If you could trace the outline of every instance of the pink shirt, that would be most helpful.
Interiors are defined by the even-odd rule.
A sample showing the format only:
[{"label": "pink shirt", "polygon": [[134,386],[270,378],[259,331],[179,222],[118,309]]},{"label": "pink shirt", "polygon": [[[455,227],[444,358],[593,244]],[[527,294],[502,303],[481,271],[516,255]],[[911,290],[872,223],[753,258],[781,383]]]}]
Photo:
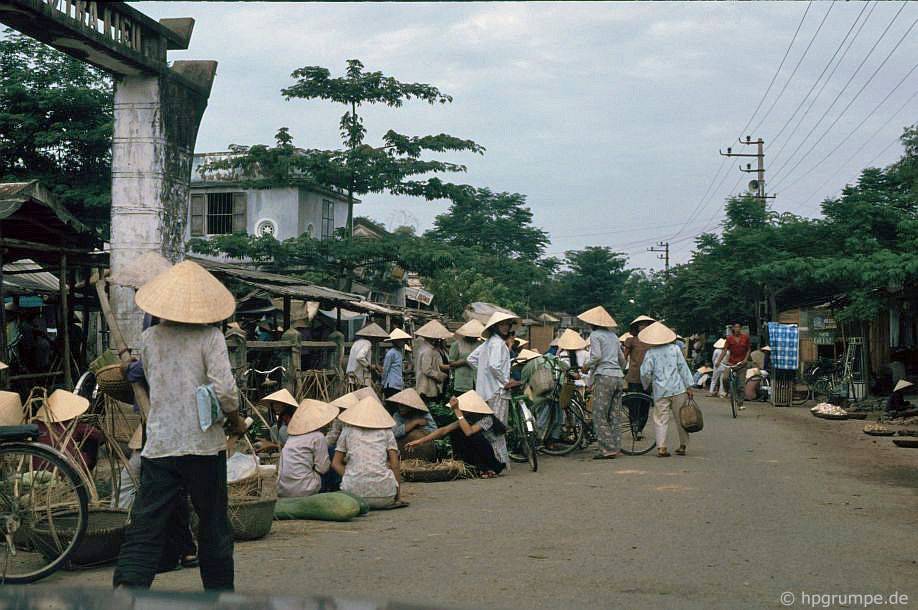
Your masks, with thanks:
[{"label": "pink shirt", "polygon": [[312,495],[319,492],[321,488],[321,475],[329,471],[330,461],[327,444],[323,434],[317,431],[301,435],[290,435],[282,450],[277,487],[277,496],[282,497],[303,497]]}]

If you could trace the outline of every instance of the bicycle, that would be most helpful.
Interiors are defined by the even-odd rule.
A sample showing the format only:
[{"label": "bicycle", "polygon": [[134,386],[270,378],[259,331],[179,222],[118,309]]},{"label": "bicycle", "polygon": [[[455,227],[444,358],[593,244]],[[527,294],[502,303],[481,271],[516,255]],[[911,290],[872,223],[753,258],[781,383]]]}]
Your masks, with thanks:
[{"label": "bicycle", "polygon": [[744,391],[742,387],[738,387],[737,378],[737,374],[734,367],[737,365],[726,365],[726,370],[728,377],[727,382],[727,386],[729,389],[729,393],[732,417],[736,419],[738,415],[736,395],[737,391]]},{"label": "bicycle", "polygon": [[650,419],[650,412],[653,406],[653,400],[651,396],[642,392],[626,392],[622,394],[618,427],[621,434],[621,451],[626,455],[634,456],[646,454],[656,447],[656,442],[650,430],[644,431]]},{"label": "bicycle", "polygon": [[34,582],[48,576],[66,564],[69,556],[82,542],[88,524],[88,493],[82,477],[64,454],[49,446],[33,441],[39,434],[38,425],[0,426],[0,536],[0,583],[21,584]]},{"label": "bicycle", "polygon": [[516,462],[528,462],[531,470],[535,473],[538,469],[538,447],[535,420],[522,394],[513,394],[510,399],[506,437],[508,452],[510,459]]},{"label": "bicycle", "polygon": [[540,423],[541,416],[536,418],[538,447],[540,452],[555,456],[564,456],[582,446],[586,429],[587,418],[579,401],[574,400],[574,395],[580,395],[573,383],[573,377],[565,373],[556,359],[550,360],[555,380],[555,385],[550,395],[542,405],[542,409],[548,412],[544,422]]}]

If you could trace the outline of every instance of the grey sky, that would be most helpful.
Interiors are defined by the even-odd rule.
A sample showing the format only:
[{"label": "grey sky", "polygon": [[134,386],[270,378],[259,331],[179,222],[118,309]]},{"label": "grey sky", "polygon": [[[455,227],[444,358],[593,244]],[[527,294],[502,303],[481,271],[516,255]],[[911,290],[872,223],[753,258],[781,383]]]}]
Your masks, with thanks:
[{"label": "grey sky", "polygon": [[[689,219],[722,163],[717,148],[742,148],[735,141],[769,83],[808,4],[802,3],[542,3],[374,4],[137,2],[135,6],[153,18],[193,16],[197,21],[189,51],[170,53],[170,59],[218,59],[218,75],[198,139],[197,151],[223,150],[229,144],[271,143],[277,127],[288,126],[300,147],[336,147],[340,107],[320,101],[283,101],[278,90],[291,83],[290,71],[305,65],[322,65],[340,74],[347,58],[360,58],[370,70],[381,70],[403,80],[433,83],[456,99],[451,105],[431,107],[411,102],[401,109],[365,108],[369,142],[390,128],[409,134],[447,133],[476,140],[488,149],[484,156],[456,155],[449,160],[466,163],[470,170],[455,180],[526,194],[537,223],[552,234],[551,254],[591,245],[607,245],[630,254],[633,265],[658,268],[661,263],[643,250],[659,239],[672,239],[675,262],[686,260],[696,232],[716,226],[724,197],[741,177],[736,160],[723,168],[700,211]],[[902,148],[892,144],[904,126],[918,119],[918,71],[913,72],[864,125],[830,157],[811,171],[914,67],[918,53],[916,27],[815,150],[794,170],[793,150],[802,155],[830,125],[918,17],[918,3],[907,5],[819,128],[800,149],[797,144],[823,114],[901,6],[898,2],[877,5],[844,59],[798,131],[771,142],[816,80],[864,5],[858,2],[813,3],[783,69],[758,116],[762,116],[782,88],[827,10],[832,10],[800,67],[758,132],[766,141],[766,168],[789,164],[773,183],[780,195],[773,207],[813,216],[820,200],[855,178],[865,164],[883,165],[897,158]],[[393,225],[412,219],[424,231],[447,204],[369,194],[357,212]],[[741,186],[754,176],[742,174]]]}]

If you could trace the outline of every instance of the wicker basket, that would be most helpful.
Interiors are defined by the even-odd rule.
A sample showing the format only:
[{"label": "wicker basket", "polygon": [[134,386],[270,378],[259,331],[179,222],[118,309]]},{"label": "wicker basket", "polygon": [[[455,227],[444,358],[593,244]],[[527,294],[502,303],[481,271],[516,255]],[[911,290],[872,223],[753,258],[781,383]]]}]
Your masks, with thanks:
[{"label": "wicker basket", "polygon": [[401,474],[404,480],[412,482],[438,482],[449,481],[470,476],[467,467],[464,462],[453,460],[434,463],[418,460],[406,460],[401,463]]},{"label": "wicker basket", "polygon": [[[86,532],[81,542],[68,559],[67,569],[75,569],[91,567],[109,563],[117,559],[123,539],[128,519],[128,511],[103,508],[92,508],[89,512]],[[37,522],[33,529],[34,537],[40,549],[49,559],[57,556],[51,533],[46,526],[42,528],[42,522]],[[54,528],[66,536],[73,536],[73,526],[76,520],[76,512],[68,514],[58,514],[54,519]]]},{"label": "wicker basket", "polygon": [[270,531],[273,523],[276,498],[247,498],[245,499],[231,499],[228,506],[228,513],[235,540],[240,541],[255,540],[265,537]]},{"label": "wicker basket", "polygon": [[99,389],[108,396],[124,403],[133,404],[135,399],[133,389],[131,383],[125,379],[120,364],[115,364],[100,368],[96,374],[96,379]]}]

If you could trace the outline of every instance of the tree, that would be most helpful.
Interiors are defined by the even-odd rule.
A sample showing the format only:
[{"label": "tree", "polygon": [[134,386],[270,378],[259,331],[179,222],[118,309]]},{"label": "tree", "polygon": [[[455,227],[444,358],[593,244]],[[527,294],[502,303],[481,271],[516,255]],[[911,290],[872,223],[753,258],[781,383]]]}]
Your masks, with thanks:
[{"label": "tree", "polygon": [[535,261],[540,258],[550,240],[545,231],[533,225],[533,216],[531,210],[525,206],[526,196],[518,193],[495,193],[485,187],[463,191],[454,198],[449,211],[436,217],[433,229],[426,234],[431,238],[456,246],[480,249],[498,256],[519,258]]},{"label": "tree", "polygon": [[113,93],[111,79],[101,71],[23,35],[5,29],[5,37],[0,42],[0,177],[4,181],[39,180],[48,187],[58,200],[86,224],[107,234],[110,221],[111,189],[111,145],[113,126]]},{"label": "tree", "polygon": [[600,304],[613,313],[622,309],[626,300],[624,293],[624,287],[632,272],[626,268],[627,260],[624,254],[614,251],[607,247],[590,246],[582,250],[570,251],[565,254],[566,270],[557,275],[557,284],[554,298],[557,308],[574,313],[579,313]]}]

